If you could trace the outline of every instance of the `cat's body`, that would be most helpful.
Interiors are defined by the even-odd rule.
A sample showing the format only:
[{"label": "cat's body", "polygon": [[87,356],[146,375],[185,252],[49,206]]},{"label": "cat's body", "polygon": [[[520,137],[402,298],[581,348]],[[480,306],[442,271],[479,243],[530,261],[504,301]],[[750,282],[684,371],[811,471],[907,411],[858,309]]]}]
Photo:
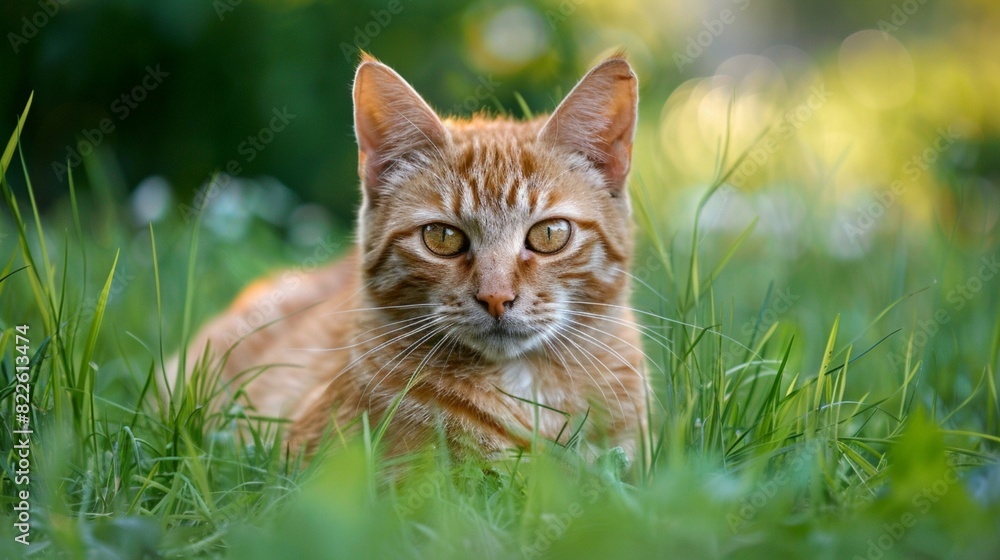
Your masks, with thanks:
[{"label": "cat's body", "polygon": [[626,185],[635,120],[636,80],[625,60],[614,56],[590,72],[551,116],[524,122],[503,119],[441,120],[396,73],[370,58],[361,63],[355,83],[355,116],[364,199],[359,218],[358,247],[341,261],[301,277],[293,289],[281,276],[254,284],[190,343],[189,367],[208,345],[218,357],[250,320],[262,327],[233,348],[223,366],[223,379],[238,378],[257,414],[292,419],[288,435],[292,447],[312,450],[333,421],[342,428],[365,410],[374,426],[397,404],[386,433],[390,453],[406,452],[432,441],[441,427],[454,447],[492,455],[504,450],[530,447],[535,429],[545,439],[565,442],[586,417],[582,433],[593,441],[622,446],[633,455],[646,419],[646,386],[640,342],[628,306],[632,231]]}]

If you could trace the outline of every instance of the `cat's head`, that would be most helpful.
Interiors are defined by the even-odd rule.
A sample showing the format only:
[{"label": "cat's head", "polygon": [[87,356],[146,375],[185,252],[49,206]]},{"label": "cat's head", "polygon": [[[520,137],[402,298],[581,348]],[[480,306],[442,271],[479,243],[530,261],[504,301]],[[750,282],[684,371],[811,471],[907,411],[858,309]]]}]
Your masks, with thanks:
[{"label": "cat's head", "polygon": [[444,334],[492,361],[509,360],[555,343],[560,332],[587,318],[579,313],[608,313],[608,305],[623,304],[628,292],[628,270],[633,246],[627,186],[637,109],[637,80],[626,59],[617,55],[595,66],[574,88],[551,115],[520,123],[506,118],[441,119],[394,70],[366,56],[359,67],[354,84],[355,121],[363,196],[358,228],[366,293],[372,305],[389,308],[389,317],[414,319],[425,315],[423,334]]}]

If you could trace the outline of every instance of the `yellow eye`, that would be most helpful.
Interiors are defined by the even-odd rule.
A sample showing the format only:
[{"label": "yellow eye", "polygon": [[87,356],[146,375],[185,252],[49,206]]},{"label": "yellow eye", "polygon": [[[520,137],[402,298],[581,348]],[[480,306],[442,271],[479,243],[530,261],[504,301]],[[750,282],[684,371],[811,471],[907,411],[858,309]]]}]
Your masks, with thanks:
[{"label": "yellow eye", "polygon": [[526,246],[533,251],[544,254],[549,254],[554,253],[564,248],[568,242],[571,232],[571,227],[570,222],[564,219],[549,219],[536,223],[529,231],[526,240]]},{"label": "yellow eye", "polygon": [[468,240],[465,234],[456,228],[442,223],[434,223],[423,226],[422,230],[423,240],[427,248],[433,253],[440,256],[447,257],[455,256],[464,252],[468,249]]}]

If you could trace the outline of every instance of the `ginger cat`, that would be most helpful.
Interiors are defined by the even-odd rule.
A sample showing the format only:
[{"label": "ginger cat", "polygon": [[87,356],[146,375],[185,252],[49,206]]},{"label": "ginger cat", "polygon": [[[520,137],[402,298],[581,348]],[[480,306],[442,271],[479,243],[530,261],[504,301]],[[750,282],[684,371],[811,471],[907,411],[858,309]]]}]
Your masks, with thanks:
[{"label": "ginger cat", "polygon": [[[582,435],[598,445],[620,445],[633,457],[645,431],[647,387],[637,327],[628,306],[633,245],[627,182],[637,111],[637,80],[624,56],[616,55],[595,66],[550,115],[523,122],[503,118],[441,119],[394,70],[366,55],[357,70],[353,91],[363,201],[358,218],[357,247],[340,261],[306,275],[292,287],[278,277],[255,282],[224,312],[207,324],[189,345],[188,368],[207,350],[233,393],[241,385],[255,414],[289,419],[288,445],[311,454],[326,431],[346,426],[366,410],[373,427],[391,415],[385,435],[388,454],[403,453],[435,441],[442,427],[453,450],[495,457],[505,451],[530,448],[535,434],[564,444],[585,419]],[[229,349],[253,313],[260,328]],[[177,373],[176,358],[167,375]]]}]

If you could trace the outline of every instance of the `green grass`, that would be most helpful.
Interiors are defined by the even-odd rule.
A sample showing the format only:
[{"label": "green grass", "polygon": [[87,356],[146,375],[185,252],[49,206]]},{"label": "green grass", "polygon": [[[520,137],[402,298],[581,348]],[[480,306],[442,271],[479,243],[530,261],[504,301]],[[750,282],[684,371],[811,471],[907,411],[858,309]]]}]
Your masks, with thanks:
[{"label": "green grass", "polygon": [[[989,238],[964,244],[934,228],[878,235],[864,260],[840,261],[809,244],[793,258],[779,256],[752,227],[735,233],[705,232],[696,217],[693,231],[665,230],[655,203],[654,181],[639,173],[632,188],[642,244],[636,259],[636,304],[643,321],[653,387],[647,458],[629,466],[615,449],[590,462],[572,447],[544,446],[535,453],[487,465],[460,461],[430,450],[399,465],[378,457],[375,425],[353,440],[332,439],[322,458],[304,469],[260,435],[279,426],[253,421],[249,435],[233,429],[242,412],[228,402],[212,413],[212,373],[201,366],[170,399],[159,396],[160,365],[201,321],[225,305],[243,282],[279,265],[302,265],[310,251],[287,246],[269,227],[258,223],[241,242],[226,241],[175,215],[153,226],[131,227],[113,202],[124,196],[96,157],[83,167],[96,196],[76,192],[41,216],[26,172],[27,191],[15,193],[5,178],[18,160],[15,133],[3,159],[5,210],[0,223],[1,439],[5,452],[0,483],[4,516],[16,513],[15,403],[16,326],[29,325],[32,397],[31,547],[15,544],[13,520],[0,524],[0,557],[136,558],[146,557],[321,558],[580,558],[643,557],[992,558],[1000,556],[1000,410],[996,396],[1000,307],[996,278],[958,304],[951,291],[978,274],[981,259],[999,251]],[[723,142],[707,201],[739,160]]]}]

